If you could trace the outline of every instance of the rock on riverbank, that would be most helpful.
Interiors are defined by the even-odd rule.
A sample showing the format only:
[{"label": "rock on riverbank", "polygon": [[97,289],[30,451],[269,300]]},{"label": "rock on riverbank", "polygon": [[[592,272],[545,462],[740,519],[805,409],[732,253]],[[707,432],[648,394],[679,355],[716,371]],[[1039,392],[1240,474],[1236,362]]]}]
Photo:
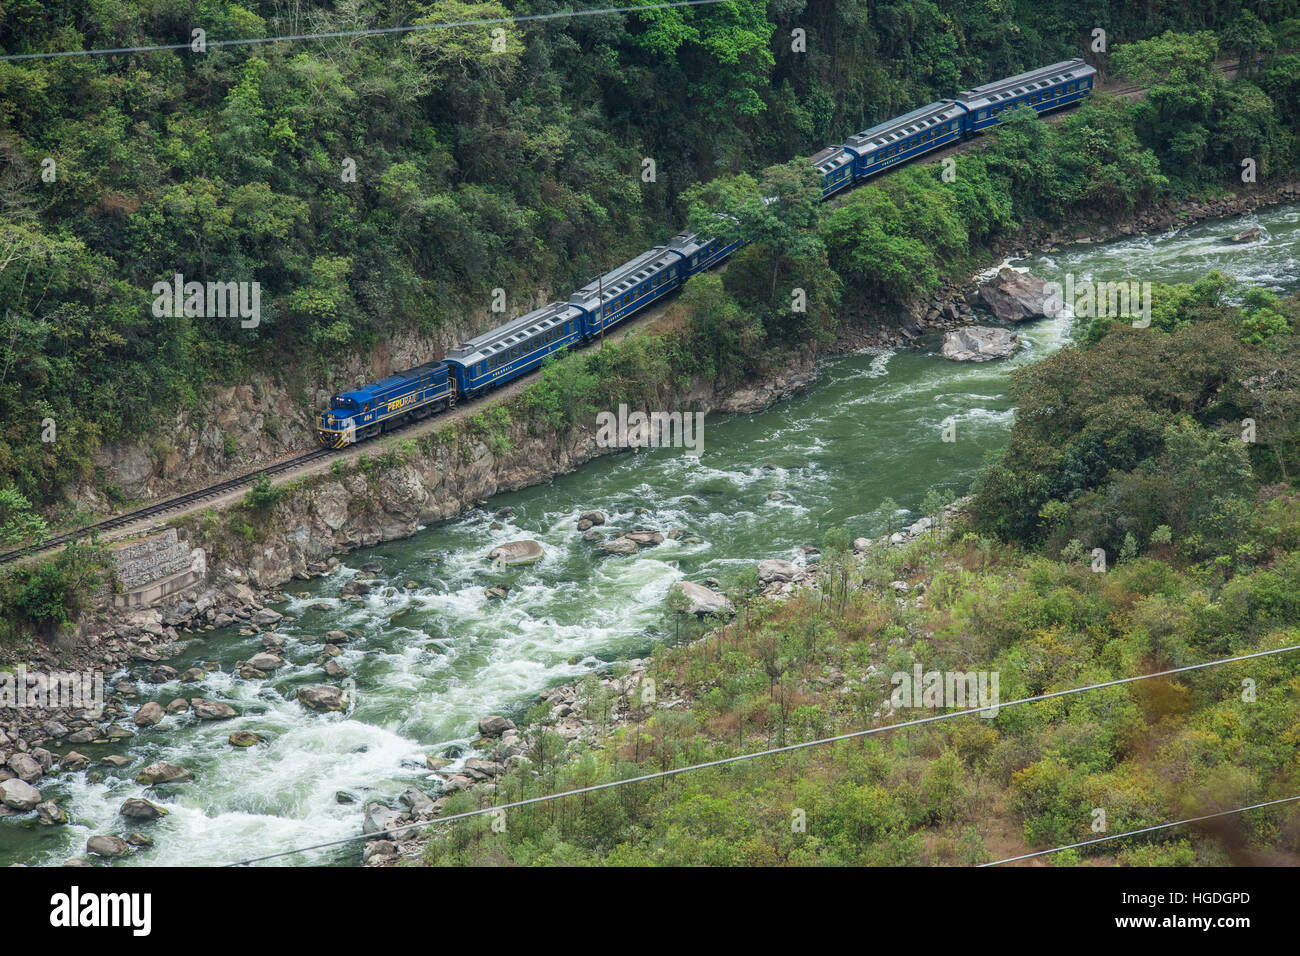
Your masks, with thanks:
[{"label": "rock on riverbank", "polygon": [[1008,268],[1002,268],[993,279],[980,286],[978,293],[979,299],[998,320],[1011,323],[1023,322],[1048,317],[1051,305],[1046,282],[1040,278]]}]

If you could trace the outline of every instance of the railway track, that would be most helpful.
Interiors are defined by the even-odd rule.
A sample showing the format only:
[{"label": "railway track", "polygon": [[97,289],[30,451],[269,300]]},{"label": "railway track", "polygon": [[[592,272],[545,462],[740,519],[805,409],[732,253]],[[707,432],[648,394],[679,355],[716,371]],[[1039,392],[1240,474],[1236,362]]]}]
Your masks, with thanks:
[{"label": "railway track", "polygon": [[[77,529],[65,532],[0,554],[0,566],[21,558],[51,550],[94,533],[114,530],[220,496],[226,493],[251,484],[262,476],[269,477],[346,451],[342,449],[318,449],[299,456],[249,472],[243,475]],[[1132,85],[1124,87],[1098,90],[1118,96],[1131,96],[1146,90],[1147,86]],[[413,426],[412,422],[399,428],[354,442],[347,451],[372,442],[386,434],[395,435]],[[942,151],[923,157],[931,161],[955,151],[961,151],[975,145],[974,141],[964,141]],[[1240,66],[1239,60],[1215,64],[1224,75],[1237,72]],[[832,205],[838,205],[852,189],[832,199]],[[486,396],[462,401],[458,405],[472,404]],[[515,381],[521,382],[532,377],[530,373]],[[632,320],[636,322],[645,315]]]},{"label": "railway track", "polygon": [[[397,427],[356,441],[341,449],[321,448],[250,471],[236,477],[88,525],[49,537],[0,554],[0,566],[25,557],[48,551],[96,533],[115,530],[217,498],[227,493],[252,484],[262,476],[271,477],[327,458],[343,456],[386,437],[394,437],[424,422],[428,418],[409,421]],[[488,398],[500,397],[510,389],[534,377],[536,370],[515,380],[504,388],[468,399],[462,398],[451,407],[459,410],[474,406]]]},{"label": "railway track", "polygon": [[0,564],[5,564],[26,556],[53,549],[97,532],[109,531],[176,510],[191,504],[210,499],[252,483],[262,476],[270,476],[333,454],[335,449],[319,449],[314,451],[231,478],[217,484],[137,509],[0,554]]}]

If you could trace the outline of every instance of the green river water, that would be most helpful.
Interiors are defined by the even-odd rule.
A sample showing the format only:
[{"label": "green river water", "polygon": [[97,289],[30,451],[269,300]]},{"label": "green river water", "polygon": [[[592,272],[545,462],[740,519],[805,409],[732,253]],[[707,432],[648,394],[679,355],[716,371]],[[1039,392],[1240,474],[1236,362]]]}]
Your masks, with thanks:
[{"label": "green river water", "polygon": [[[335,575],[290,587],[311,593],[276,608],[299,618],[281,627],[289,665],[264,681],[237,679],[230,666],[261,649],[260,638],[243,638],[231,630],[209,632],[169,664],[180,669],[209,660],[222,665],[200,685],[140,685],[136,702],[200,696],[229,702],[242,714],[235,720],[206,724],[175,716],[117,748],[135,761],[92,785],[79,773],[41,781],[42,793],[60,800],[72,819],[67,827],[39,827],[27,816],[0,822],[0,863],[56,864],[83,851],[89,835],[142,829],[158,844],[117,864],[214,865],[357,835],[366,799],[390,801],[407,785],[428,786],[424,756],[473,739],[478,717],[489,712],[520,713],[548,685],[575,678],[607,661],[645,654],[659,635],[666,589],[679,578],[723,577],[763,557],[803,560],[801,545],[820,546],[826,528],[840,524],[856,536],[883,531],[880,503],[890,497],[901,507],[889,530],[908,524],[930,487],[964,491],[989,451],[1003,444],[1013,413],[1004,385],[1010,368],[1042,357],[1070,341],[1068,316],[1019,328],[1022,350],[1009,361],[958,365],[938,358],[938,335],[917,350],[864,352],[826,362],[813,388],[760,414],[708,417],[700,459],[668,448],[605,458],[547,484],[493,499],[487,508],[399,541],[347,555]],[[1281,292],[1300,289],[1300,207],[1289,206],[1146,237],[1076,247],[1014,263],[1046,278],[1190,280],[1213,268]],[[319,635],[332,628],[359,629],[366,637],[346,645],[341,660],[356,681],[354,708],[347,715],[313,715],[292,700],[295,687],[321,681]],[[630,557],[604,557],[576,531],[576,515],[587,508],[606,512],[609,528],[685,529],[703,543],[668,541]],[[485,557],[493,545],[523,537],[540,541],[547,556],[534,567],[495,571]],[[141,766],[162,758],[193,770],[195,783],[148,789],[132,781]],[[363,605],[346,605],[335,598],[342,582],[371,560],[383,567]],[[128,826],[116,811],[130,796],[146,796],[171,811],[158,823]],[[362,843],[297,856],[281,862],[356,864]],[[1263,242],[1237,246],[1224,238],[1254,222],[1266,230]],[[265,743],[239,750],[225,741],[235,729],[254,730]],[[498,582],[512,586],[506,601],[489,601],[482,589]],[[955,419],[956,442],[941,441],[941,422]],[[493,531],[491,512],[507,507],[515,513]],[[356,804],[337,803],[340,790],[357,795]],[[79,747],[94,759],[104,749]]]}]

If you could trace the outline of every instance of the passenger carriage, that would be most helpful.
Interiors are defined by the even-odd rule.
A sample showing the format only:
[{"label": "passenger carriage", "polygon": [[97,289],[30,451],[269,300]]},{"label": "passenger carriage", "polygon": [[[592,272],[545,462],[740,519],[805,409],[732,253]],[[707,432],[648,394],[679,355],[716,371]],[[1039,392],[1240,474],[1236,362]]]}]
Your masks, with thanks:
[{"label": "passenger carriage", "polygon": [[708,270],[728,257],[744,244],[743,240],[737,240],[730,243],[725,243],[716,237],[703,239],[692,233],[684,233],[673,237],[667,248],[681,257],[679,266],[680,278],[682,283],[697,273]]},{"label": "passenger carriage", "polygon": [[811,157],[809,161],[816,169],[822,180],[822,195],[823,199],[852,185],[854,181],[854,171],[855,155],[842,146],[830,146]]},{"label": "passenger carriage", "polygon": [[542,308],[526,314],[498,328],[482,334],[449,351],[444,360],[449,367],[459,394],[470,396],[536,368],[552,353],[566,348],[584,337],[584,315],[581,309],[569,303],[553,302]]},{"label": "passenger carriage", "polygon": [[1018,106],[1027,106],[1041,113],[1074,103],[1092,94],[1096,70],[1081,59],[1074,59],[1000,80],[959,93],[955,99],[967,111],[966,134],[971,135],[997,125],[1005,112]]},{"label": "passenger carriage", "polygon": [[863,179],[962,138],[965,110],[953,100],[942,100],[931,104],[866,130],[848,139],[843,147],[855,157],[854,180]]},{"label": "passenger carriage", "polygon": [[683,280],[679,267],[681,255],[667,246],[657,246],[589,283],[570,297],[569,304],[578,307],[584,314],[585,336],[592,337],[679,287]]}]

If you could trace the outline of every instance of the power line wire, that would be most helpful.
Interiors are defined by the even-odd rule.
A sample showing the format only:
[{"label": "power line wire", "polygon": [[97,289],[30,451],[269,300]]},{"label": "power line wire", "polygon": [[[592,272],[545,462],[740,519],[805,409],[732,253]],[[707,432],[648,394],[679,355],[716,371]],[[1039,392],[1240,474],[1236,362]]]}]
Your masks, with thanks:
[{"label": "power line wire", "polygon": [[[653,780],[782,753],[786,753],[924,724],[1060,697],[1232,663],[1300,650],[1299,644],[1139,675],[998,703],[995,707],[976,707],[784,746],[722,758],[701,763],[524,799],[508,803],[386,829],[382,833],[389,836],[406,831],[560,799]],[[225,866],[243,866],[312,851],[340,846],[374,837],[380,834],[360,834],[355,836],[238,861]]]},{"label": "power line wire", "polygon": [[1252,810],[1279,805],[1300,800],[1300,795],[1287,797],[1243,807],[1218,812],[1097,838],[1020,855],[995,861],[979,864],[978,868],[989,867],[1028,859],[1123,838],[1236,814]]},{"label": "power line wire", "polygon": [[[233,47],[288,42],[397,34],[472,26],[486,26],[516,23],[525,23],[625,13],[644,12],[674,8],[702,6],[730,2],[732,0],[670,0],[672,1],[641,5],[566,11],[508,17],[475,19],[391,27],[283,35],[266,37],[206,41],[205,48]],[[7,55],[0,57],[0,62],[7,61],[45,59],[186,50],[192,49],[192,43],[188,41],[180,43]]]}]

